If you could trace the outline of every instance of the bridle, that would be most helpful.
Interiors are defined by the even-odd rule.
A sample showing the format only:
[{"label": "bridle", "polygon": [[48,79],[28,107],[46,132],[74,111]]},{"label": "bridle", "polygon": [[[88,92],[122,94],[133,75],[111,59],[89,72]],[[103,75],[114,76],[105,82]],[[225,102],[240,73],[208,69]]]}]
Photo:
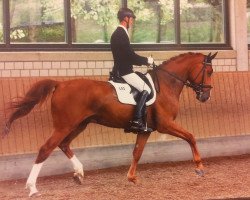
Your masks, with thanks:
[{"label": "bridle", "polygon": [[[183,85],[184,85],[191,88],[195,91],[196,95],[199,96],[203,94],[204,93],[204,89],[208,89],[205,91],[209,91],[213,88],[212,87],[211,85],[207,85],[204,83],[205,79],[205,74],[207,65],[212,65],[211,60],[206,56],[203,62],[203,66],[202,68],[196,76],[194,80],[191,82],[187,80],[186,81],[182,80],[182,79],[166,70],[159,67],[154,63],[153,64],[153,71],[155,75],[156,79],[157,82],[155,83],[157,84],[156,89],[157,92],[160,92],[160,89],[158,77],[156,74],[156,70],[160,70],[164,72],[173,77],[179,81],[183,83]],[[202,79],[200,83],[195,83],[195,82],[202,73]]]}]

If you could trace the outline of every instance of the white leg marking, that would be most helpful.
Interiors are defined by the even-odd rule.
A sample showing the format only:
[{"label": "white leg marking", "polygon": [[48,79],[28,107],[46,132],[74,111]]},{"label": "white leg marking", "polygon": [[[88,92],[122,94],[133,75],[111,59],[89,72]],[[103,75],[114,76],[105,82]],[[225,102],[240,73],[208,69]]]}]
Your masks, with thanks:
[{"label": "white leg marking", "polygon": [[43,163],[38,163],[40,164],[34,164],[31,171],[26,183],[26,188],[30,189],[30,193],[29,195],[30,197],[33,196],[33,195],[38,193],[38,191],[36,187],[36,181],[40,171],[42,167]]},{"label": "white leg marking", "polygon": [[71,163],[72,161],[73,167],[76,173],[81,174],[84,178],[83,165],[82,164],[75,155],[70,159]]}]

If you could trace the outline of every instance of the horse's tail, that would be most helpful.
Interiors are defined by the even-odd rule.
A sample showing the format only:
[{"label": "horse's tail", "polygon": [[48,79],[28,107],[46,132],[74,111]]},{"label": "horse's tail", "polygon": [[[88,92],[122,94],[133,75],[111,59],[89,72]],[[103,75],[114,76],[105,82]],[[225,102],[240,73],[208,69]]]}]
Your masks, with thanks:
[{"label": "horse's tail", "polygon": [[55,88],[57,86],[58,82],[54,80],[46,79],[47,80],[43,80],[39,81],[33,85],[25,95],[25,96],[16,101],[11,104],[11,108],[15,109],[11,114],[7,121],[4,129],[2,135],[2,137],[4,137],[9,133],[12,122],[19,118],[20,118],[28,114],[33,109],[35,105],[43,103]]}]

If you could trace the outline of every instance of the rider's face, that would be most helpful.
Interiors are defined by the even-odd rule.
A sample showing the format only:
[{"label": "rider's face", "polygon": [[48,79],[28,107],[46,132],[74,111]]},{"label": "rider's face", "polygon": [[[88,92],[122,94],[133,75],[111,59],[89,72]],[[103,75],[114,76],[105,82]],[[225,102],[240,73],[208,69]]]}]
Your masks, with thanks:
[{"label": "rider's face", "polygon": [[129,19],[129,25],[131,28],[134,22],[134,20],[131,16]]},{"label": "rider's face", "polygon": [[126,27],[128,24],[128,27],[132,27],[134,22],[134,19],[131,17],[126,17],[124,20],[125,24],[126,22]]}]

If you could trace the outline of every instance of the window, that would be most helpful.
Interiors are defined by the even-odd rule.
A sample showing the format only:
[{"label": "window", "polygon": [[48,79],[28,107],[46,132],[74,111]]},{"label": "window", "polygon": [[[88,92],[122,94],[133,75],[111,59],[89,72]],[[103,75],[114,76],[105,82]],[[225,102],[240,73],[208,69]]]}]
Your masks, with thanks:
[{"label": "window", "polygon": [[64,7],[63,0],[53,0],[55,1],[47,0],[43,0],[39,1],[35,0],[10,0],[10,43],[44,43],[49,42],[58,43],[65,42],[65,32],[64,28],[65,26]]},{"label": "window", "polygon": [[198,47],[197,44],[207,44],[217,46],[217,48],[222,44],[228,44],[228,32],[226,32],[227,20],[225,10],[226,2],[222,0],[180,0],[150,0],[144,1],[128,0],[128,7],[131,7],[135,12],[138,17],[132,32],[132,39],[133,43],[174,44],[176,48],[177,46],[184,45],[186,48],[192,45]]},{"label": "window", "polygon": [[250,0],[247,0],[247,27],[248,35],[247,33],[248,37],[248,44],[250,44]]},{"label": "window", "polygon": [[223,1],[206,1],[208,0],[198,1],[198,3],[193,3],[197,1],[181,1],[180,8],[181,16],[180,20],[181,38],[181,42],[190,44],[195,43],[224,43],[225,41],[224,25],[223,6]]},{"label": "window", "polygon": [[135,24],[131,33],[131,41],[135,43],[172,43],[172,45],[175,41],[175,36],[174,5],[174,0],[170,0],[156,1],[157,0],[144,1],[128,0],[128,7],[132,9],[135,13],[136,17]]},{"label": "window", "polygon": [[203,48],[225,49],[229,49],[228,15],[227,10],[228,1],[224,0],[117,0],[39,0],[0,0],[0,51],[26,50],[110,50],[109,41],[112,33],[118,25],[117,12],[120,7],[129,7],[134,11],[137,17],[134,25],[130,30],[131,41],[136,50],[146,50],[191,49]]},{"label": "window", "polygon": [[3,37],[4,39],[3,35],[4,37],[3,32],[3,0],[0,0],[0,43],[3,43]]},{"label": "window", "polygon": [[114,1],[106,0],[88,0],[90,1],[82,0],[73,0],[70,5],[71,9],[71,21],[72,25],[71,26],[72,42],[75,43],[109,43],[110,37],[117,24],[116,14],[119,9],[120,5],[120,0],[112,0]]}]

